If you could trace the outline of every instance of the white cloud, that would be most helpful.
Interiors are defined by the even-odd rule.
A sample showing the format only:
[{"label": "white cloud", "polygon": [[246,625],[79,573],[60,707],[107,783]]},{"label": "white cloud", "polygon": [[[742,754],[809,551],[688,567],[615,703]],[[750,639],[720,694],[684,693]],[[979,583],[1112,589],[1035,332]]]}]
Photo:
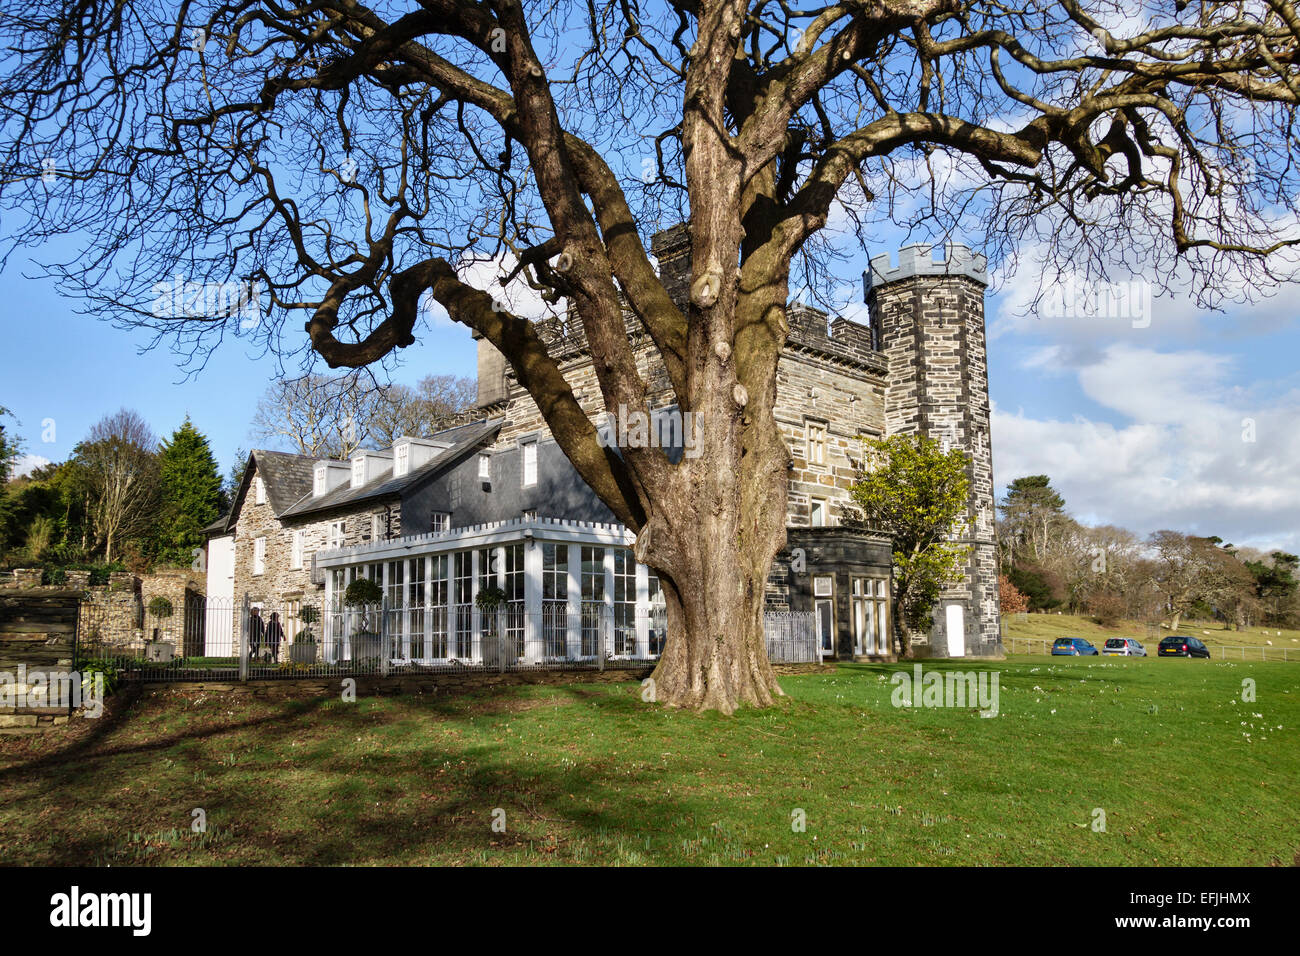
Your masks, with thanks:
[{"label": "white cloud", "polygon": [[[468,284],[491,295],[514,315],[534,319],[561,314],[556,307],[544,301],[538,291],[530,287],[520,275],[503,287],[499,281],[513,270],[517,260],[507,253],[494,258],[462,262],[456,269],[458,277]],[[428,321],[435,327],[464,327],[452,320],[443,306],[426,293],[424,297],[423,310]]]},{"label": "white cloud", "polygon": [[11,477],[26,477],[39,468],[51,464],[51,460],[41,456],[28,453],[19,456],[15,462]]},{"label": "white cloud", "polygon": [[1093,421],[1078,415],[1071,421],[1035,419],[1023,411],[994,407],[992,429],[995,474],[999,487],[1022,475],[1046,473],[1065,497],[1070,512],[1086,523],[1115,523],[1143,534],[1162,528],[1219,535],[1236,544],[1300,550],[1300,439],[1293,423],[1300,419],[1300,391],[1294,387],[1237,388],[1232,382],[1234,363],[1223,356],[1194,351],[1160,352],[1116,344],[1103,349],[1098,359],[1075,372],[1087,397],[1117,414],[1120,424]]}]

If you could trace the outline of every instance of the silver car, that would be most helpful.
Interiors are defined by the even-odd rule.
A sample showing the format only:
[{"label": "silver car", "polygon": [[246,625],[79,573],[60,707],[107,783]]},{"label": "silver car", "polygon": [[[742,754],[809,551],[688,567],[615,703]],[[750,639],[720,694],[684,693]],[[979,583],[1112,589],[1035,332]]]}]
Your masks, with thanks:
[{"label": "silver car", "polygon": [[1105,656],[1131,656],[1146,657],[1147,654],[1143,646],[1138,640],[1130,638],[1111,638],[1106,640],[1102,652]]}]

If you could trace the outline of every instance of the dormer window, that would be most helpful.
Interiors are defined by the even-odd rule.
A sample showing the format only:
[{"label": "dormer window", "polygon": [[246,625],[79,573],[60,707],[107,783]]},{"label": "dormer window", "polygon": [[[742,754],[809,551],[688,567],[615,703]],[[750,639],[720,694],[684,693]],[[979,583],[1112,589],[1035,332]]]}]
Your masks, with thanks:
[{"label": "dormer window", "polygon": [[408,473],[410,445],[408,444],[395,445],[394,476],[401,476]]},{"label": "dormer window", "polygon": [[352,470],[351,481],[352,487],[358,487],[365,483],[365,458],[357,458],[352,461]]},{"label": "dormer window", "polygon": [[314,496],[319,496],[324,494],[327,489],[327,470],[325,465],[316,465],[314,473],[314,481],[313,492]]}]

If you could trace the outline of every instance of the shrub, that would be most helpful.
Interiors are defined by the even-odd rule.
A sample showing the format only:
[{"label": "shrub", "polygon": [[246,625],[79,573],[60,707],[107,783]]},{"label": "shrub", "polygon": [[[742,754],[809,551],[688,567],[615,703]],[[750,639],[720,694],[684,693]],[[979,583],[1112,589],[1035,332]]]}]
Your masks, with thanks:
[{"label": "shrub", "polygon": [[506,599],[505,591],[498,586],[489,586],[479,589],[475,599],[475,604],[480,610],[490,613],[496,610]]},{"label": "shrub", "polygon": [[376,583],[366,578],[358,578],[348,585],[344,595],[344,603],[350,606],[370,605],[382,603],[382,588]]},{"label": "shrub", "polygon": [[120,682],[120,669],[114,661],[100,659],[93,659],[81,662],[78,669],[81,679],[83,699],[87,696],[97,674],[103,674],[103,692],[105,697],[109,696],[117,690]]},{"label": "shrub", "polygon": [[174,609],[170,600],[163,596],[158,596],[149,601],[148,610],[151,616],[155,618],[169,618],[173,613]]},{"label": "shrub", "polygon": [[1062,603],[1057,593],[1059,589],[1056,585],[1055,576],[1041,569],[1019,566],[1014,566],[1006,571],[1006,576],[1017,589],[1021,593],[1026,597],[1031,611],[1042,611],[1054,609]]},{"label": "shrub", "polygon": [[1024,613],[1028,611],[1029,605],[1027,598],[1006,575],[999,575],[999,586],[1000,610],[1002,614]]},{"label": "shrub", "polygon": [[1108,627],[1114,626],[1122,619],[1126,609],[1124,599],[1119,595],[1110,591],[1101,591],[1089,596],[1087,600],[1087,607],[1089,613],[1097,624]]}]

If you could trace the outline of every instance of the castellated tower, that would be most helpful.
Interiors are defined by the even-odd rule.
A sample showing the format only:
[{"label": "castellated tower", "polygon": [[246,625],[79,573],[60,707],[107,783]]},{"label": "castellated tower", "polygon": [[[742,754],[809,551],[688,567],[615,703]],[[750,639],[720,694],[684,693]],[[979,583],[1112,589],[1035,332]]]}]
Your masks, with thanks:
[{"label": "castellated tower", "polygon": [[934,611],[934,626],[927,638],[916,638],[916,656],[1001,656],[1000,624],[984,315],[984,295],[987,283],[987,258],[959,244],[949,244],[937,260],[930,246],[919,244],[902,248],[895,267],[888,255],[874,257],[863,279],[876,345],[888,361],[885,407],[886,434],[922,434],[968,453],[970,490],[966,530],[954,539],[972,546],[962,579],[946,589]]}]

